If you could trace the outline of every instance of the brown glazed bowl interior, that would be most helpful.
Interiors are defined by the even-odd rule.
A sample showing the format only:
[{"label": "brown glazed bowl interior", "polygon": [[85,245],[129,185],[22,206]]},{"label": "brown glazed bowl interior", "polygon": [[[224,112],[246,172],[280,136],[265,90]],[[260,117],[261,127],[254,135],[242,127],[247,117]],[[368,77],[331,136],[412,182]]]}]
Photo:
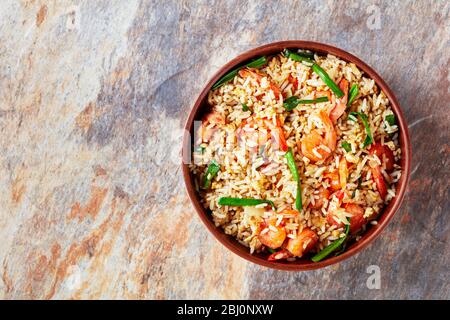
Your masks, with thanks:
[{"label": "brown glazed bowl interior", "polygon": [[329,53],[346,61],[353,63],[368,76],[374,80],[379,88],[387,95],[396,116],[399,128],[399,141],[402,152],[402,158],[400,164],[402,168],[402,175],[397,184],[396,196],[380,214],[377,225],[370,225],[359,241],[351,244],[343,254],[336,256],[332,256],[316,263],[305,259],[298,259],[292,262],[284,261],[267,261],[267,253],[250,254],[249,249],[230,236],[226,235],[221,228],[215,226],[209,214],[203,207],[194,186],[193,177],[189,171],[188,164],[184,160],[182,166],[183,174],[189,196],[197,213],[210,232],[227,248],[241,257],[257,264],[276,269],[298,271],[318,269],[341,261],[353,256],[375,240],[375,239],[387,225],[399,208],[405,193],[410,172],[411,148],[407,125],[398,101],[389,87],[383,80],[372,68],[355,56],[347,52],[332,46],[316,42],[292,40],[272,43],[247,51],[229,62],[217,71],[202,90],[189,115],[185,128],[185,132],[183,140],[183,155],[185,159],[190,157],[192,145],[190,137],[193,136],[193,125],[195,120],[200,120],[205,113],[210,110],[207,100],[208,93],[213,84],[229,71],[253,59],[263,56],[269,56],[280,52],[284,49],[307,49],[325,55]]}]

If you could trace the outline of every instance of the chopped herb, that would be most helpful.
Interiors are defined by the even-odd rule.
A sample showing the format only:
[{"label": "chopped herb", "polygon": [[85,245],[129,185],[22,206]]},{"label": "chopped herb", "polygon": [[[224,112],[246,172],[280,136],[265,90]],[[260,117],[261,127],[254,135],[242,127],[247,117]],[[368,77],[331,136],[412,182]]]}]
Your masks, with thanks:
[{"label": "chopped herb", "polygon": [[219,80],[212,86],[212,90],[214,90],[231,80],[236,76],[239,70],[245,67],[256,68],[258,68],[262,66],[267,63],[267,59],[263,56],[249,63],[248,63],[241,67],[235,69],[231,71],[224,76]]},{"label": "chopped herb", "polygon": [[373,143],[373,139],[369,124],[367,115],[361,112],[351,112],[349,115],[349,119],[353,121],[355,121],[357,120],[356,116],[359,116],[365,127],[366,135],[366,137],[363,144],[363,148]]},{"label": "chopped herb", "polygon": [[288,166],[294,179],[297,183],[296,200],[296,208],[300,213],[302,210],[302,198],[301,183],[300,178],[293,154],[291,147],[290,149],[286,152],[285,157],[286,157]]},{"label": "chopped herb", "polygon": [[269,247],[267,247],[267,250],[272,254],[277,252],[277,251]]},{"label": "chopped herb", "polygon": [[290,111],[297,107],[298,104],[312,104],[325,102],[329,101],[327,96],[325,96],[314,99],[308,99],[302,100],[295,96],[290,96],[292,97],[287,98],[284,103],[283,105],[286,110]]},{"label": "chopped herb", "polygon": [[326,247],[321,251],[314,256],[310,259],[314,262],[318,262],[322,260],[328,256],[330,254],[339,248],[344,243],[347,238],[350,228],[350,223],[346,225],[344,238],[343,237],[335,241]]},{"label": "chopped herb", "polygon": [[319,76],[323,81],[335,94],[338,98],[344,97],[344,93],[336,84],[330,77],[323,68],[321,68],[318,64],[314,63],[312,66],[313,71],[317,74],[319,75]]},{"label": "chopped herb", "polygon": [[352,149],[351,150],[351,146],[347,141],[343,141],[341,144],[341,145],[346,152],[350,152]]},{"label": "chopped herb", "polygon": [[312,53],[306,52],[292,53],[289,49],[285,49],[283,52],[283,53],[286,57],[298,62],[305,62],[310,66],[314,64],[314,59],[313,61],[314,56]]},{"label": "chopped herb", "polygon": [[390,126],[391,124],[391,126],[396,124],[396,122],[395,115],[393,114],[389,114],[391,115],[387,115],[385,118],[385,120]]},{"label": "chopped herb", "polygon": [[225,197],[221,197],[218,202],[219,205],[234,206],[254,206],[265,203],[269,204],[271,206],[273,210],[275,210],[275,206],[273,202],[270,200],[259,199],[249,198],[239,198]]},{"label": "chopped herb", "polygon": [[211,185],[212,180],[217,174],[220,170],[220,166],[215,160],[211,160],[210,164],[208,166],[205,174],[203,178],[202,184],[202,188],[204,189],[208,189]]},{"label": "chopped herb", "polygon": [[349,92],[349,99],[347,105],[349,107],[350,107],[356,97],[357,96],[359,92],[357,84],[353,84]]},{"label": "chopped herb", "polygon": [[249,109],[247,105],[248,104],[242,103],[242,109],[244,112],[249,111]]}]

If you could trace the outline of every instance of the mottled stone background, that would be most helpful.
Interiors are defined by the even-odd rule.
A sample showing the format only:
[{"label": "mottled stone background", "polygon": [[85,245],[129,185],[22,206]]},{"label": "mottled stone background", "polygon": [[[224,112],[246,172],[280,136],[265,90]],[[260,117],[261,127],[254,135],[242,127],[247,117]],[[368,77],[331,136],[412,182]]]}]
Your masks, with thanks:
[{"label": "mottled stone background", "polygon": [[[319,298],[450,298],[449,195],[449,57],[450,25],[448,1],[316,1],[2,1],[0,7],[0,298],[144,298],[149,299],[200,298],[314,299]],[[229,252],[208,233],[189,203],[181,177],[179,156],[182,128],[195,98],[209,77],[224,63],[245,50],[274,41],[288,39],[308,39],[332,44],[354,53],[376,69],[396,93],[408,120],[413,146],[413,170],[409,189],[402,207],[382,236],[362,253],[338,265],[314,272],[292,273],[271,270],[250,264]],[[366,284],[370,264],[381,267],[381,290],[369,290]]]}]

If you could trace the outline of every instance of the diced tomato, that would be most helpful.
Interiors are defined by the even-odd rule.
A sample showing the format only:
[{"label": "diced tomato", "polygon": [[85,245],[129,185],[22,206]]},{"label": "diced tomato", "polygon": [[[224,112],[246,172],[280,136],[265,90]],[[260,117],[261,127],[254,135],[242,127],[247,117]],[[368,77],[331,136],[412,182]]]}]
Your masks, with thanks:
[{"label": "diced tomato", "polygon": [[269,81],[269,86],[270,88],[273,92],[276,98],[280,99],[280,97],[283,101],[283,97],[281,91],[278,86],[273,83],[272,81]]},{"label": "diced tomato", "polygon": [[[318,190],[318,195],[314,194],[314,200],[315,200],[314,204],[311,203],[310,202],[309,207],[314,209],[318,209],[322,208],[324,201],[330,197],[330,193],[329,190],[322,187]],[[317,195],[317,200],[316,198]]]},{"label": "diced tomato", "polygon": [[[337,225],[335,226],[340,227],[343,225],[342,223],[335,220],[334,217],[334,213],[329,211],[326,217],[327,221],[330,225]],[[331,198],[332,200],[334,196],[338,201],[336,207],[340,207],[342,203],[342,201],[345,195],[345,193],[343,190],[339,190],[333,194]]]},{"label": "diced tomato", "polygon": [[297,90],[299,86],[298,85],[298,81],[297,77],[294,77],[290,74],[287,79],[290,84],[292,84],[292,86],[295,92]]},{"label": "diced tomato", "polygon": [[342,223],[337,221],[334,219],[334,215],[333,212],[329,212],[326,217],[326,219],[328,223],[328,224],[332,225],[336,225],[336,227],[341,227],[343,224]]},{"label": "diced tomato", "polygon": [[392,171],[394,167],[395,160],[394,155],[392,151],[387,145],[383,145],[380,143],[373,143],[369,151],[371,154],[375,154],[380,160],[385,165],[386,171]]},{"label": "diced tomato", "polygon": [[[364,217],[364,210],[361,206],[354,204],[346,204],[345,207],[345,211],[353,215],[350,218],[350,233],[353,234],[359,230],[366,223],[366,219]],[[327,222],[331,225],[336,225],[337,228],[343,227],[345,225],[341,222],[339,222],[334,219],[334,215],[331,211],[327,216]]]},{"label": "diced tomato", "polygon": [[353,215],[350,219],[350,233],[354,233],[361,229],[364,224],[366,223],[366,219],[364,217],[364,210],[361,206],[354,204],[347,204],[345,207],[346,212],[350,213]]},{"label": "diced tomato", "polygon": [[372,175],[376,185],[381,198],[384,200],[387,194],[387,189],[385,181],[380,166],[375,166],[377,167],[371,168]]},{"label": "diced tomato", "polygon": [[337,192],[333,194],[339,201],[341,203],[345,195],[345,192],[342,190],[341,190],[337,191]]}]

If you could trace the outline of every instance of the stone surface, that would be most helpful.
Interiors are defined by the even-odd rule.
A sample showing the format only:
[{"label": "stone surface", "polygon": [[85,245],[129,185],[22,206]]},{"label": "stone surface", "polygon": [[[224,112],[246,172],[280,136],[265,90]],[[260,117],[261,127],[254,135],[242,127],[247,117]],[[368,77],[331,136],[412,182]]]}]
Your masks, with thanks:
[{"label": "stone surface", "polygon": [[[288,299],[341,298],[450,298],[449,198],[449,31],[449,3],[445,1],[359,2],[343,1],[23,1],[4,0],[0,13],[0,298],[141,298],[162,299],[185,298],[265,298]],[[189,203],[182,180],[179,163],[182,128],[195,98],[209,77],[224,63],[245,50],[270,42],[284,39],[309,39],[332,44],[354,53],[376,69],[396,93],[408,120],[413,146],[413,171],[408,192],[401,208],[386,231],[362,253],[340,264],[313,272],[291,273],[271,270],[250,264],[229,252],[207,232]],[[369,265],[379,265],[381,272],[381,290],[370,290],[366,285]]]}]

